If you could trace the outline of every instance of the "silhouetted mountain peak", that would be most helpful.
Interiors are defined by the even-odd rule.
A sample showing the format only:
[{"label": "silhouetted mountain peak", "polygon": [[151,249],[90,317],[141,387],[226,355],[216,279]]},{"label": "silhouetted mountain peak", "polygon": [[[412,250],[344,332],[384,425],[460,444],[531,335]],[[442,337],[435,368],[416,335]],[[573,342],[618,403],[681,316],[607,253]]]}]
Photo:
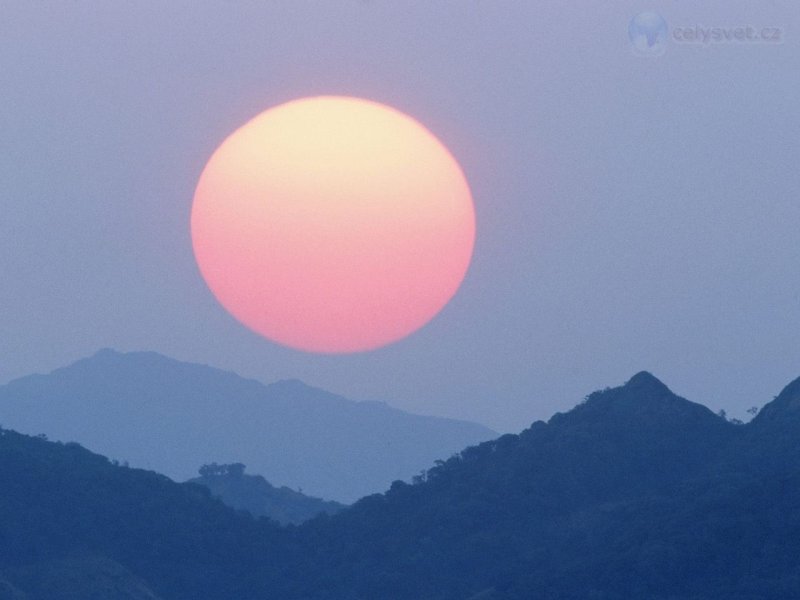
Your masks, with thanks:
[{"label": "silhouetted mountain peak", "polygon": [[672,395],[672,393],[666,385],[648,371],[640,371],[630,378],[624,386],[627,390],[647,394],[667,394]]},{"label": "silhouetted mountain peak", "polygon": [[763,407],[756,417],[756,420],[774,420],[782,416],[791,414],[796,415],[800,415],[800,378],[797,378],[787,385],[775,399]]},{"label": "silhouetted mountain peak", "polygon": [[93,364],[102,364],[128,362],[128,363],[146,360],[153,362],[177,362],[170,358],[153,351],[140,351],[124,352],[111,348],[101,348],[92,355],[86,358],[79,360],[74,364],[82,364],[86,363]]},{"label": "silhouetted mountain peak", "polygon": [[601,426],[605,423],[627,423],[632,426],[659,427],[668,424],[679,427],[700,421],[709,423],[721,420],[705,406],[692,402],[674,394],[664,383],[646,370],[637,373],[621,386],[594,392],[587,397],[585,402],[568,413],[556,415],[550,422],[557,423],[589,423],[595,426]]},{"label": "silhouetted mountain peak", "polygon": [[168,368],[172,366],[182,364],[176,360],[152,351],[138,351],[124,352],[109,348],[101,348],[92,355],[78,360],[71,364],[54,370],[51,374],[68,373],[79,373],[84,375],[88,372],[106,371],[110,369],[137,369]]}]

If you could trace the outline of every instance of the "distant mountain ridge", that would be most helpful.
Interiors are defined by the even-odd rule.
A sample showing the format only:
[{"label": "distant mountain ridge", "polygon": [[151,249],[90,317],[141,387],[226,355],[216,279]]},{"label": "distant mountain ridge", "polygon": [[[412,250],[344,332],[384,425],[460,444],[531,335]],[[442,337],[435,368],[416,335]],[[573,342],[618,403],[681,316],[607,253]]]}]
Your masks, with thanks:
[{"label": "distant mountain ridge", "polygon": [[[434,466],[411,485],[396,480],[387,493],[368,496],[331,516],[321,516],[295,527],[283,527],[225,507],[200,485],[175,483],[155,473],[121,467],[74,444],[59,444],[0,430],[0,590],[32,600],[126,600],[155,597],[165,600],[367,600],[532,600],[793,600],[800,586],[800,422],[792,406],[796,388],[793,382],[750,423],[737,425],[673,393],[653,376],[643,371],[621,386],[593,393],[572,410],[535,423],[519,435],[510,434],[467,448]],[[38,594],[42,574],[51,584],[48,593]]]},{"label": "distant mountain ridge", "polygon": [[121,353],[107,349],[49,374],[24,377],[0,387],[0,425],[33,435],[43,433],[53,439],[78,442],[112,458],[140,467],[156,470],[180,481],[193,477],[199,464],[240,462],[278,486],[302,488],[310,495],[348,503],[364,495],[385,490],[394,479],[408,479],[432,465],[435,459],[448,456],[466,446],[495,437],[496,432],[475,423],[409,414],[379,402],[355,402],[291,379],[267,385],[207,366],[180,362],[152,352]]},{"label": "distant mountain ridge", "polygon": [[220,465],[203,465],[199,470],[200,476],[189,480],[188,483],[193,483],[207,487],[215,498],[217,497],[230,507],[240,510],[245,510],[257,517],[267,517],[281,524],[299,524],[321,514],[332,515],[344,509],[345,505],[308,496],[299,491],[292,490],[286,487],[275,487],[259,475],[246,474],[244,464]]}]

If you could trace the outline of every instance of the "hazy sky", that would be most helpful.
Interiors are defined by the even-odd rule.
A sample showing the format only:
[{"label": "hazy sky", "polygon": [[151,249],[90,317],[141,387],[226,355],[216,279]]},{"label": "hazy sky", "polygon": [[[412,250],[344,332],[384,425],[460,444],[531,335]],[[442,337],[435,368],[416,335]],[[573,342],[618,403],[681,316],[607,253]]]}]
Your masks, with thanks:
[{"label": "hazy sky", "polygon": [[[500,430],[514,431],[571,406],[594,389],[620,384],[638,370],[649,369],[681,395],[737,415],[766,402],[800,372],[800,5],[796,1],[602,2],[411,1],[27,2],[0,1],[0,382],[52,369],[104,348],[153,350],[184,360],[208,363],[267,381],[291,376],[355,399],[382,399],[409,411],[477,420]],[[426,124],[457,156],[472,186],[478,218],[474,260],[458,295],[432,323],[402,342],[371,353],[339,356],[310,355],[274,345],[242,327],[218,305],[198,273],[187,228],[194,186],[208,156],[231,131],[271,105],[319,93],[361,96],[395,106]],[[670,26],[665,53],[657,57],[635,56],[627,34],[630,19],[643,11],[657,11]],[[673,36],[693,27],[776,29],[782,42],[723,40],[713,43],[677,42]]]}]

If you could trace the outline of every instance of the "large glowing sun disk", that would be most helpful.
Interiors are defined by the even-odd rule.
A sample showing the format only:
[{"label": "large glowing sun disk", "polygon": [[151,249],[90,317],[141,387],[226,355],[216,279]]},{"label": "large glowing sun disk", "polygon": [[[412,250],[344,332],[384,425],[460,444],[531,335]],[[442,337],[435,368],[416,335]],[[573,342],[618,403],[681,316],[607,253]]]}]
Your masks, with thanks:
[{"label": "large glowing sun disk", "polygon": [[433,318],[456,292],[469,265],[475,238],[474,208],[468,184],[459,166],[447,149],[420,123],[389,107],[361,99],[342,97],[316,97],[293,101],[265,111],[229,136],[211,157],[201,176],[195,194],[191,220],[193,247],[202,275],[219,302],[242,323],[273,341],[302,350],[325,352],[352,352],[377,348],[407,336]]}]

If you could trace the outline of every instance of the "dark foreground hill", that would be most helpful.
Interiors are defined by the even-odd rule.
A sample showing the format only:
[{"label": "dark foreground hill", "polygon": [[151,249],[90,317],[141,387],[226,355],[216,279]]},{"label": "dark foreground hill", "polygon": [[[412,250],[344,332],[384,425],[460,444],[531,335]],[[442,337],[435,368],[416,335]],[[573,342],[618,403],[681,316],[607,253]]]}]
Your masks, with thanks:
[{"label": "dark foreground hill", "polygon": [[[639,373],[624,386],[595,393],[569,413],[555,415],[548,423],[538,422],[518,436],[508,435],[470,449],[430,470],[423,485],[396,484],[388,494],[366,498],[336,519],[309,524],[319,538],[344,540],[338,554],[316,554],[323,577],[287,597],[330,598],[376,598],[380,589],[396,589],[393,598],[592,599],[621,600],[644,598],[659,600],[800,598],[800,407],[800,385],[793,383],[749,425],[733,425],[703,407],[678,397],[652,375]],[[328,595],[315,591],[322,581]]]},{"label": "dark foreground hill", "polygon": [[[129,590],[109,600],[155,596],[163,600],[243,600],[271,598],[317,600],[573,600],[744,600],[797,598],[800,584],[800,380],[792,384],[749,425],[736,425],[674,394],[650,374],[639,373],[624,386],[592,394],[575,409],[524,431],[470,448],[436,466],[413,485],[396,482],[387,494],[367,497],[332,517],[318,517],[298,527],[283,528],[233,512],[192,484],[176,484],[158,475],[115,466],[79,447],[54,444],[8,432],[0,437],[0,583],[35,600],[65,600],[70,586],[86,583],[87,573],[107,587],[109,571],[117,570]],[[39,568],[52,573],[62,581],[61,592],[38,593],[29,574]],[[77,560],[72,581],[65,576]]]},{"label": "dark foreground hill", "polygon": [[494,438],[497,434],[485,427],[468,422],[409,414],[378,402],[355,402],[291,379],[267,385],[207,366],[179,362],[151,352],[122,353],[106,350],[53,373],[22,378],[0,387],[0,426],[33,435],[44,433],[51,439],[79,443],[110,458],[166,474],[179,482],[195,476],[199,464],[241,462],[276,485],[302,489],[309,495],[350,503],[367,494],[385,491],[394,479],[409,479],[441,457],[447,457],[469,445]]},{"label": "dark foreground hill", "polygon": [[75,444],[58,444],[2,429],[0,439],[0,589],[33,600],[99,599],[103,600],[254,598],[246,589],[254,568],[266,573],[281,564],[280,549],[287,546],[286,535],[276,524],[239,513],[212,498],[208,490],[199,485],[174,483],[163,475],[117,466]]},{"label": "dark foreground hill", "polygon": [[219,498],[227,505],[240,510],[245,510],[256,516],[267,517],[281,524],[300,524],[322,513],[332,515],[342,510],[345,505],[312,497],[286,487],[275,487],[259,475],[245,474],[245,465],[237,463],[228,465],[205,465],[199,469],[200,476],[188,481],[207,487],[215,497]]}]

